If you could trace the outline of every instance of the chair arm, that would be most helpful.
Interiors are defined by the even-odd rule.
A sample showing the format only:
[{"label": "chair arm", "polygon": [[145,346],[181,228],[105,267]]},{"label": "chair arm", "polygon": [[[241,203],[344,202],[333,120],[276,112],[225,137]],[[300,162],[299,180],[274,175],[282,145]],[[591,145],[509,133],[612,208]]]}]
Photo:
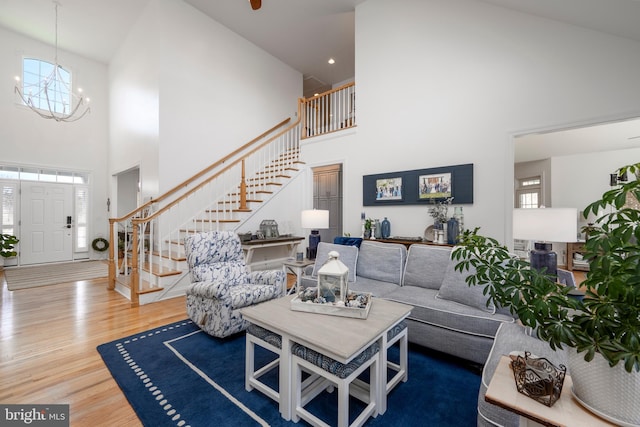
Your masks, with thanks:
[{"label": "chair arm", "polygon": [[263,271],[254,271],[249,273],[249,283],[253,285],[266,285],[282,287],[285,282],[286,278],[284,271],[280,270],[265,270]]},{"label": "chair arm", "polygon": [[230,289],[230,296],[229,294],[230,306],[234,309],[238,309],[283,296],[283,287],[269,284],[258,284],[246,283],[246,284],[235,286]]},{"label": "chair arm", "polygon": [[215,282],[203,281],[201,282],[193,282],[187,289],[187,294],[195,295],[203,298],[212,299],[229,300],[230,298],[229,284],[221,281]]}]

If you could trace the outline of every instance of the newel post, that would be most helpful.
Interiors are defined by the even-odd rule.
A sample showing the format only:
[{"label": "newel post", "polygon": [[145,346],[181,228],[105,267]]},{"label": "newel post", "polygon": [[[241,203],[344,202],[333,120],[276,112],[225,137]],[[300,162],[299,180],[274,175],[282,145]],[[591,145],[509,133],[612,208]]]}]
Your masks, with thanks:
[{"label": "newel post", "polygon": [[131,265],[130,288],[130,295],[131,305],[134,307],[139,305],[139,273],[138,266],[140,250],[139,245],[139,223],[132,219],[132,229],[133,233],[132,240],[132,254]]},{"label": "newel post", "polygon": [[116,273],[115,260],[115,252],[117,245],[114,234],[114,221],[111,219],[109,219],[109,248],[108,271],[108,275],[107,290],[115,290],[115,277]]},{"label": "newel post", "polygon": [[241,172],[240,195],[240,210],[246,210],[247,208],[247,187],[245,177],[245,159],[242,159],[241,166]]}]

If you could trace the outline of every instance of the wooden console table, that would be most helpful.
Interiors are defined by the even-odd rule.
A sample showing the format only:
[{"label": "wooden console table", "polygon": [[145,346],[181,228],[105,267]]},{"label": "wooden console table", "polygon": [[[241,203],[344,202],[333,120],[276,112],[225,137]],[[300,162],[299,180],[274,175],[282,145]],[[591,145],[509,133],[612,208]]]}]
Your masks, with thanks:
[{"label": "wooden console table", "polygon": [[245,254],[245,260],[247,267],[251,270],[260,270],[277,268],[281,269],[284,261],[291,258],[295,259],[298,245],[305,238],[297,236],[290,236],[271,239],[262,239],[247,241],[242,244],[242,248]]},{"label": "wooden console table", "polygon": [[571,271],[575,270],[582,271],[589,271],[589,267],[586,261],[578,265],[574,263],[574,256],[576,253],[580,254],[584,253],[585,249],[585,242],[568,242],[567,245],[567,269]]}]

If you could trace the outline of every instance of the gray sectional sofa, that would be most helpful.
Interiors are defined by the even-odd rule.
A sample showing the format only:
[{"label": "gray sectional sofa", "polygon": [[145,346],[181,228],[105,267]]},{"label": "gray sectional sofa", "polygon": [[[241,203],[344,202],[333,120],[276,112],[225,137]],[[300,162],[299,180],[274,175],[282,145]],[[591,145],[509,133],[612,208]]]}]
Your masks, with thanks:
[{"label": "gray sectional sofa", "polygon": [[340,260],[349,267],[349,286],[351,290],[371,292],[374,296],[408,304],[414,307],[407,322],[409,327],[408,340],[414,343],[484,365],[478,399],[478,412],[477,423],[479,427],[520,425],[518,415],[486,402],[484,398],[485,393],[501,357],[513,351],[528,351],[537,356],[545,357],[557,366],[566,363],[565,352],[551,350],[549,344],[532,335],[530,328],[526,328],[517,323],[507,310],[486,305],[486,298],[482,293],[482,287],[469,287],[465,281],[466,274],[454,271],[455,262],[450,259],[452,248],[445,246],[414,244],[407,250],[404,245],[364,240],[358,247],[320,243],[315,265],[308,268],[302,279],[302,286],[315,286],[317,282],[317,273],[328,257],[328,252],[334,250],[340,253]]},{"label": "gray sectional sofa", "polygon": [[315,265],[309,267],[302,279],[302,287],[315,286],[317,282],[317,273],[326,259],[329,251],[334,250],[340,253],[340,260],[350,269],[349,288],[353,290],[371,292],[373,296],[408,304],[414,307],[408,319],[409,341],[480,364],[484,364],[491,349],[496,332],[501,324],[516,322],[507,310],[502,310],[486,305],[487,298],[483,295],[481,287],[469,287],[464,280],[466,276],[454,270],[455,261],[450,260],[451,247],[430,245],[414,244],[407,250],[405,245],[364,240],[359,247],[339,245],[320,242]]}]

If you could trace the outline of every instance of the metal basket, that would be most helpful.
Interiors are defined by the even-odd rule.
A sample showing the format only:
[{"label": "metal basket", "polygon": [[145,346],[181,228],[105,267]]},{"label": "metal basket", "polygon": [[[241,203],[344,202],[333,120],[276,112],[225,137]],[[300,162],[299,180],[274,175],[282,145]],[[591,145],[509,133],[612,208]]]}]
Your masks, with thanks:
[{"label": "metal basket", "polygon": [[545,358],[532,358],[530,353],[525,351],[525,357],[519,356],[511,362],[517,389],[521,393],[549,407],[551,407],[560,397],[566,373],[566,367],[562,364],[557,367]]}]

